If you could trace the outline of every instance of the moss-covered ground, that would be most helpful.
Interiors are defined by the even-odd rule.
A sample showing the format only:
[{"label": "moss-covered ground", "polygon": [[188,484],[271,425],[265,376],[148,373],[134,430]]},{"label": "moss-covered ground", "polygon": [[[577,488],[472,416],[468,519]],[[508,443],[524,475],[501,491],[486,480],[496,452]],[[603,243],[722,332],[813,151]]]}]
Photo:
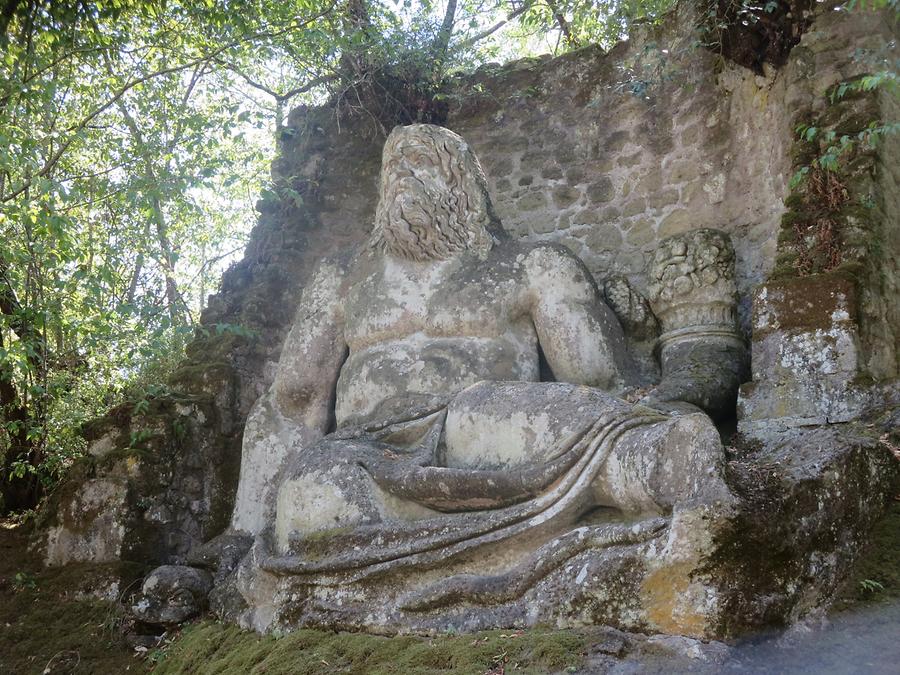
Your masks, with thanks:
[{"label": "moss-covered ground", "polygon": [[832,608],[832,613],[837,613],[851,611],[872,605],[889,603],[900,604],[900,481],[896,481],[893,490],[894,495],[885,515],[877,524],[873,532],[871,546],[864,552]]},{"label": "moss-covered ground", "polygon": [[470,635],[446,635],[433,638],[406,636],[387,638],[360,634],[299,630],[280,637],[262,636],[212,622],[203,622],[187,629],[161,654],[154,675],[194,674],[201,675],[287,674],[352,673],[363,675],[422,675],[438,673],[478,674],[512,672],[524,674],[575,671],[583,664],[588,644],[588,635],[574,631],[531,630],[526,632],[506,631],[491,631]]},{"label": "moss-covered ground", "polygon": [[135,657],[135,653],[127,644],[120,629],[123,613],[116,603],[80,598],[76,590],[90,582],[89,575],[96,573],[80,566],[42,570],[39,559],[27,548],[28,541],[23,527],[14,527],[13,523],[0,521],[0,673],[14,675],[70,673],[108,675],[122,673],[146,673],[151,665]]}]

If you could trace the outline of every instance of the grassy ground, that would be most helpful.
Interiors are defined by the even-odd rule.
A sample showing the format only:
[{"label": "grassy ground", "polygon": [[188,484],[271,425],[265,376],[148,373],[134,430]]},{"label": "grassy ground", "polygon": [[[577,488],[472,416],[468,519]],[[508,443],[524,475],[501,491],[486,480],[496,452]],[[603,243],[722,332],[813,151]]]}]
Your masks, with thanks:
[{"label": "grassy ground", "polygon": [[[0,523],[0,674],[61,673],[136,673],[210,675],[257,673],[337,673],[427,675],[442,673],[540,673],[576,671],[591,664],[585,658],[592,650],[592,636],[589,632],[537,630],[522,632],[492,631],[471,635],[447,635],[431,639],[411,636],[388,639],[366,635],[304,630],[278,637],[258,635],[207,620],[188,626],[164,646],[138,658],[122,637],[122,611],[115,603],[81,599],[75,590],[91,585],[96,570],[74,566],[59,570],[42,570],[36,557],[27,550],[24,531]],[[845,616],[883,604],[900,603],[900,500],[895,500],[875,531],[875,543],[861,560],[834,607],[833,614]]]}]

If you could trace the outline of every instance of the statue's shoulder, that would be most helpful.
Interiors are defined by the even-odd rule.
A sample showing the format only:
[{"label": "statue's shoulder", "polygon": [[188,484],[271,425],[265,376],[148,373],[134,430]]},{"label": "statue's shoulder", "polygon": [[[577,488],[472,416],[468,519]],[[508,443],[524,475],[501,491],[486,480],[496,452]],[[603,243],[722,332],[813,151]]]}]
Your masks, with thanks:
[{"label": "statue's shoulder", "polygon": [[352,250],[337,252],[321,258],[311,273],[303,287],[300,311],[305,312],[310,306],[321,308],[337,306],[341,305],[346,293],[358,251]]},{"label": "statue's shoulder", "polygon": [[578,256],[562,244],[547,242],[522,244],[522,258],[526,269],[530,275],[543,276],[547,274],[557,275],[562,274],[573,275],[573,281],[581,281],[590,277],[585,265]]},{"label": "statue's shoulder", "polygon": [[357,247],[350,247],[330,254],[321,258],[313,271],[309,285],[329,285],[346,283],[352,275],[353,271],[359,269],[372,254],[365,245]]}]

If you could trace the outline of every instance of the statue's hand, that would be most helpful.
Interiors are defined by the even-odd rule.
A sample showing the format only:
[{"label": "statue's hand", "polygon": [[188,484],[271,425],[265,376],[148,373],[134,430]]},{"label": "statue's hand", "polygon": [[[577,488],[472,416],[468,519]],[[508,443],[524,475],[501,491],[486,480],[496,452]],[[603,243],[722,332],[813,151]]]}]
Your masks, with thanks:
[{"label": "statue's hand", "polygon": [[693,404],[684,401],[672,400],[664,400],[656,397],[654,392],[649,395],[642,398],[638,401],[639,405],[659,411],[672,416],[678,416],[704,412],[701,408]]}]

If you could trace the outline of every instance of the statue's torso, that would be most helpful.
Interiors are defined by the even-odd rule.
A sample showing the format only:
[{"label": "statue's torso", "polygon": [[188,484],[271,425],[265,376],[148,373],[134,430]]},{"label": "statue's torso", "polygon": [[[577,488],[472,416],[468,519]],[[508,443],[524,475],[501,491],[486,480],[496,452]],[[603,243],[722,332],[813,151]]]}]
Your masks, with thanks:
[{"label": "statue's torso", "polygon": [[481,380],[511,380],[536,381],[539,377],[537,338],[526,308],[527,294],[522,259],[515,248],[483,261],[466,254],[450,261],[419,263],[384,256],[360,257],[360,264],[351,275],[343,308],[346,339],[350,353],[341,370],[336,393],[336,416],[338,425],[400,414],[433,397],[447,397]]}]

